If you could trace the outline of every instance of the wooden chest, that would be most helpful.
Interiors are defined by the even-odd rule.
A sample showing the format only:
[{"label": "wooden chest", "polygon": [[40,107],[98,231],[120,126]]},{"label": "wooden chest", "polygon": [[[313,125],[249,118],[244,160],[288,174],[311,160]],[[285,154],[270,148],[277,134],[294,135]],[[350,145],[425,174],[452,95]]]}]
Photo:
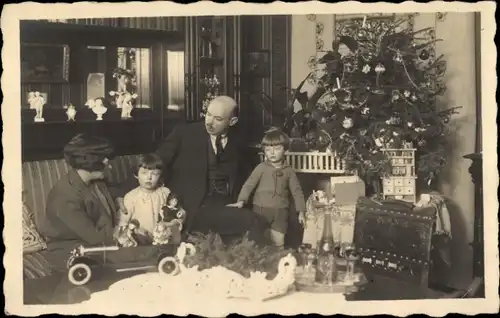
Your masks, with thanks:
[{"label": "wooden chest", "polygon": [[435,209],[429,208],[414,210],[413,205],[409,203],[400,201],[388,201],[378,202],[364,197],[357,200],[354,235],[354,244],[359,249],[361,265],[365,273],[389,277],[400,280],[427,286],[430,266],[431,241],[435,219]]}]

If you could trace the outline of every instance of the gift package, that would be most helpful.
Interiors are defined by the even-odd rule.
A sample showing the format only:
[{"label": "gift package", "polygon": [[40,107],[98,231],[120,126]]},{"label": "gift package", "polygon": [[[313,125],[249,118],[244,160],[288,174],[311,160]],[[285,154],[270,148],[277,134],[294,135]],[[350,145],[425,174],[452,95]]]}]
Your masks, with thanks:
[{"label": "gift package", "polygon": [[365,195],[365,183],[357,176],[343,176],[339,177],[332,177],[330,181],[330,187],[324,190],[314,191],[307,201],[307,214],[306,227],[304,231],[303,243],[309,244],[315,249],[321,237],[324,225],[324,210],[328,208],[332,215],[332,229],[335,245],[339,246],[352,243],[354,234],[354,223],[357,199]]}]

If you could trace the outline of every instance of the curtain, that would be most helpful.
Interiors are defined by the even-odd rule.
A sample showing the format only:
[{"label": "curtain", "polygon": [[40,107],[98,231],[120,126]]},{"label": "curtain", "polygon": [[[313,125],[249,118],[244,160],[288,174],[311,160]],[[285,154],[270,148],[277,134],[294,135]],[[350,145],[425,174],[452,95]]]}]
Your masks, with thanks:
[{"label": "curtain", "polygon": [[184,74],[184,51],[173,51],[167,50],[167,63],[168,101],[169,109],[174,110],[180,110],[184,108],[185,91]]}]

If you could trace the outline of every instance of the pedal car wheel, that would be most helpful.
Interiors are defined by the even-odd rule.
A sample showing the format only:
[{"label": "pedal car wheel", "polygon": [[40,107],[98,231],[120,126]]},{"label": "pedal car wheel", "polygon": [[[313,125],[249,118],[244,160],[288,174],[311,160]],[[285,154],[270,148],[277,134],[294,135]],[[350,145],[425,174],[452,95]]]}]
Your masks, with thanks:
[{"label": "pedal car wheel", "polygon": [[158,269],[160,273],[170,275],[176,275],[178,274],[180,270],[179,265],[176,259],[173,257],[168,256],[161,259],[158,265]]},{"label": "pedal car wheel", "polygon": [[91,268],[87,264],[81,263],[80,263],[73,265],[69,270],[68,274],[68,278],[71,283],[78,286],[86,284],[91,278],[92,274]]}]

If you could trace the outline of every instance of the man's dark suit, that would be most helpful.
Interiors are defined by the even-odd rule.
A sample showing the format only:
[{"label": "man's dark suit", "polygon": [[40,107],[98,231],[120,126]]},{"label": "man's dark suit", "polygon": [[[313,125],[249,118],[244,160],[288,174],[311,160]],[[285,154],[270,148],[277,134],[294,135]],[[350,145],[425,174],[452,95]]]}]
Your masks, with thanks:
[{"label": "man's dark suit", "polygon": [[[208,190],[208,155],[210,138],[202,122],[178,126],[160,145],[157,150],[164,163],[168,167],[165,178],[166,184],[173,192],[180,196],[181,202],[188,214],[186,225],[188,230],[193,229],[209,229],[224,234],[240,234],[251,225],[255,216],[252,212],[246,209],[227,208],[223,205],[209,211],[203,208]],[[243,184],[253,168],[253,159],[249,153],[246,143],[236,129],[232,128],[227,133],[227,143],[224,150],[229,159],[229,194],[231,202],[235,201]]]}]

